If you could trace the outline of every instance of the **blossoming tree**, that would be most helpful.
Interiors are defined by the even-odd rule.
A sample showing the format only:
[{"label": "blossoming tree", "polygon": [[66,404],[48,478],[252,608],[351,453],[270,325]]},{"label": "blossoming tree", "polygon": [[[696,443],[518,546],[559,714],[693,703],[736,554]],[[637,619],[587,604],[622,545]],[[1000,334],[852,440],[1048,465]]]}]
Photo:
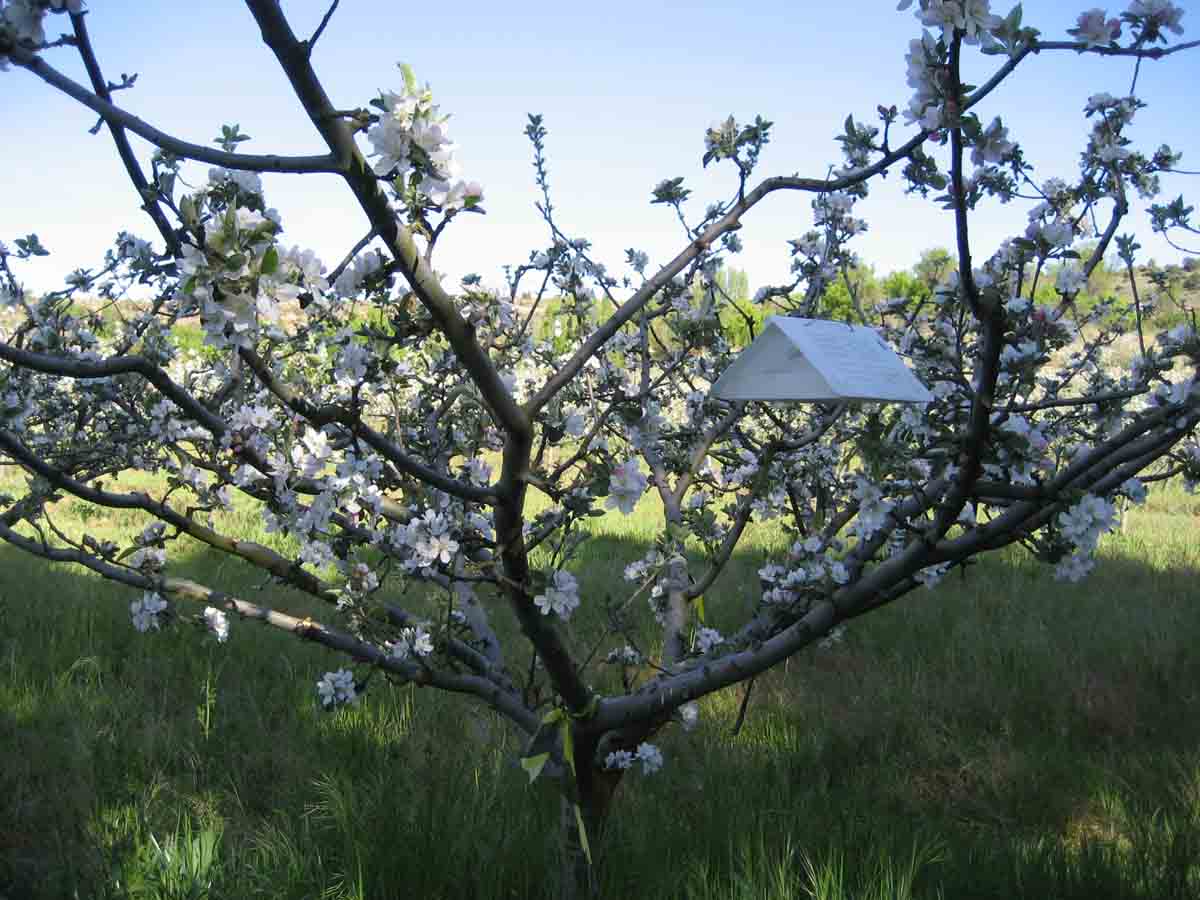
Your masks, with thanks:
[{"label": "blossoming tree", "polygon": [[[549,244],[510,269],[501,295],[470,278],[450,291],[432,269],[439,238],[458,216],[482,212],[483,188],[461,177],[444,114],[408,68],[394,90],[349,111],[329,99],[311,57],[336,4],[308,40],[298,39],[277,0],[245,1],[328,152],[300,157],[240,153],[241,133],[227,126],[217,149],[166,134],[117,105],[91,45],[80,0],[0,1],[0,67],[64,93],[98,114],[158,235],[153,243],[122,232],[100,270],[77,273],[63,290],[32,298],[16,280],[21,260],[45,252],[32,234],[0,252],[5,298],[16,314],[0,333],[0,453],[30,475],[22,496],[3,496],[0,538],[52,562],[73,562],[132,589],[131,624],[145,633],[192,619],[225,639],[238,620],[253,619],[344,654],[344,664],[318,679],[316,700],[328,708],[356,702],[368,678],[433,686],[493,709],[530,737],[522,762],[531,777],[556,778],[564,798],[565,892],[585,886],[617,785],[665,764],[654,737],[673,723],[691,727],[699,698],[755,677],[855,618],[901,598],[978,554],[1021,542],[1071,580],[1087,574],[1099,536],[1117,522],[1117,499],[1142,500],[1148,480],[1200,477],[1195,322],[1148,340],[1136,287],[1130,305],[1108,298],[1085,312],[1073,303],[1092,270],[1115,248],[1132,272],[1137,244],[1118,235],[1132,191],[1151,199],[1180,156],[1166,146],[1144,153],[1132,133],[1139,95],[1090,97],[1078,171],[1037,180],[1006,120],[989,114],[1008,75],[1046,53],[1094,54],[1140,64],[1180,51],[1182,9],[1167,0],[1136,0],[1119,16],[1088,9],[1062,41],[1045,40],[1016,10],[1001,18],[982,0],[922,0],[913,8],[922,28],[908,48],[909,107],[879,106],[877,124],[846,119],[843,164],[826,177],[758,176],[771,122],[719,121],[704,134],[703,162],[736,167],[737,191],[692,216],[682,178],[663,180],[651,197],[679,214],[681,251],[657,270],[634,248],[619,280],[554,222],[540,118],[528,121]],[[794,406],[714,400],[708,390],[739,351],[730,335],[758,320],[714,278],[752,208],[776,191],[811,197],[811,226],[791,243],[792,281],[760,290],[753,301],[776,313],[823,318],[825,290],[841,278],[851,290],[851,321],[872,325],[909,363],[935,397],[927,407],[837,403]],[[862,307],[850,283],[856,202],[888,171],[945,209],[956,264],[929,301]],[[338,175],[371,225],[334,268],[282,241],[284,226],[264,198],[259,172]],[[606,507],[628,514],[648,490],[661,517],[660,535],[644,558],[628,567],[623,595],[583,596],[577,579],[588,520]],[[262,569],[274,580],[329,604],[327,620],[303,617],[171,574],[170,550],[183,536]],[[773,520],[791,549],[761,569],[761,599],[739,627],[722,634],[704,622],[701,603],[752,521]],[[102,508],[141,510],[153,523],[127,548],[57,528],[50,502],[65,494]],[[971,243],[972,214],[985,197],[1028,202],[1028,227],[995,248]],[[290,555],[215,529],[210,512],[248,503],[297,549]],[[102,326],[72,303],[82,293],[116,298],[136,283],[150,299]],[[1183,200],[1151,207],[1153,226],[1166,234],[1196,233]],[[1136,331],[1140,351],[1127,371],[1105,365],[1105,349],[1123,332]],[[988,54],[995,74],[974,88],[959,75],[966,53]],[[642,642],[630,626],[632,604],[649,603],[661,638]],[[75,83],[51,64],[54,51],[80,53],[91,84]],[[182,351],[173,328],[198,318],[206,352]],[[162,490],[120,490],[113,475],[158,472]],[[572,617],[583,604],[604,605],[603,629],[578,631]],[[181,193],[179,173],[189,160],[211,166],[202,186]],[[539,306],[556,297],[557,334],[538,330]],[[64,14],[71,33],[47,43],[46,16]],[[130,132],[158,147],[148,162],[132,152]],[[1033,300],[1052,270],[1057,302]],[[1085,238],[1096,241],[1085,258],[1070,248]],[[533,309],[516,309],[522,291],[534,295]]]}]

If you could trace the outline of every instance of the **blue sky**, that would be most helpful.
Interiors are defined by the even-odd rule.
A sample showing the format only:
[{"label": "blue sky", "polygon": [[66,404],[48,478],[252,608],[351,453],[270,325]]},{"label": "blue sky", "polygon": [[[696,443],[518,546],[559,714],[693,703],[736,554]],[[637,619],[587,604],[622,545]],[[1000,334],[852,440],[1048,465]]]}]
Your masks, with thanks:
[{"label": "blue sky", "polygon": [[[727,194],[734,182],[726,170],[700,167],[705,127],[732,113],[742,122],[760,114],[776,123],[759,173],[819,176],[842,161],[834,137],[847,113],[870,120],[878,103],[904,106],[911,92],[904,83],[906,42],[921,31],[911,12],[896,12],[892,0],[844,0],[836,5],[765,2],[738,4],[638,3],[616,0],[603,4],[543,3],[384,4],[344,0],[314,54],[314,64],[338,107],[363,106],[379,90],[399,86],[398,60],[410,63],[449,114],[465,176],[483,183],[487,216],[463,216],[447,233],[434,265],[455,279],[472,271],[499,285],[503,264],[520,262],[545,245],[524,126],[528,111],[545,115],[551,183],[562,229],[594,241],[596,257],[621,273],[624,248],[637,247],[662,263],[684,243],[670,210],[648,204],[652,187],[665,177],[686,176],[696,213]],[[247,152],[291,154],[325,151],[243,5],[231,0],[191,3],[93,0],[88,23],[107,78],[139,72],[136,88],[116,95],[119,103],[156,126],[187,140],[207,143],[225,123],[237,123],[255,139],[241,146]],[[0,239],[7,241],[34,230],[54,255],[17,269],[33,289],[52,288],[71,268],[96,265],[118,228],[154,236],[105,134],[87,135],[95,116],[20,69],[0,74],[0,97],[8,124],[0,152]],[[977,111],[987,120],[1000,113],[1042,177],[1071,176],[1085,137],[1082,104],[1092,92],[1126,93],[1133,62],[1056,53],[1030,59]],[[331,269],[365,230],[365,220],[333,176],[267,176],[267,200],[283,214],[285,243],[314,248]],[[952,244],[952,220],[930,202],[904,197],[894,176],[856,208],[871,227],[853,246],[879,272],[910,266],[927,247]],[[1152,105],[1138,114],[1131,137],[1148,151],[1165,142],[1184,153],[1184,168],[1200,169],[1200,120],[1195,114],[1200,55],[1192,51],[1142,66],[1138,93]],[[789,266],[786,241],[811,227],[809,195],[772,195],[746,217],[739,267],[749,271],[752,286],[783,279]],[[1024,225],[1026,204],[983,204],[972,225],[977,258]],[[1025,3],[1025,20],[1056,40],[1074,23],[1075,5],[1035,0]],[[297,34],[311,33],[327,4],[297,0],[283,4]],[[1149,255],[1166,262],[1179,256],[1132,220]],[[46,53],[51,64],[85,82],[70,47]],[[978,84],[1000,61],[972,52],[969,73]],[[1164,195],[1195,194],[1194,181],[1180,175],[1164,183]],[[50,36],[64,30],[66,18],[50,17]],[[1200,30],[1200,15],[1193,9],[1184,24]],[[134,137],[137,151],[148,160],[150,147]]]}]

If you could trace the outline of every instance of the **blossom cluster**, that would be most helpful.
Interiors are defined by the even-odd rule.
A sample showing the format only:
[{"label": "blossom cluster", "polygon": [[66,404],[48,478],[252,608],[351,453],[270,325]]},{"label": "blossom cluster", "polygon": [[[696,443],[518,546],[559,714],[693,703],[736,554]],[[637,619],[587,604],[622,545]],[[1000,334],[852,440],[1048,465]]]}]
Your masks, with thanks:
[{"label": "blossom cluster", "polygon": [[614,467],[611,475],[609,498],[606,505],[610,508],[616,508],[625,514],[631,514],[638,501],[644,493],[649,481],[640,470],[637,459],[631,458]]},{"label": "blossom cluster", "polygon": [[1103,498],[1088,494],[1069,509],[1059,514],[1056,523],[1062,536],[1075,550],[1058,564],[1055,571],[1056,577],[1071,581],[1078,581],[1094,568],[1094,552],[1102,535],[1113,528],[1117,521],[1117,512],[1113,503]]},{"label": "blossom cluster", "polygon": [[1106,18],[1106,11],[1097,7],[1081,13],[1074,28],[1068,29],[1068,33],[1076,37],[1088,48],[1108,45],[1116,41],[1121,35],[1121,23],[1119,18]]},{"label": "blossom cluster", "polygon": [[[915,14],[924,26],[940,28],[944,35],[955,31],[962,32],[964,42],[977,44],[984,40],[989,32],[1001,24],[1001,18],[991,13],[989,0],[921,0]],[[913,0],[903,0],[896,9],[905,10],[912,5]]]},{"label": "blossom cluster", "polygon": [[664,761],[661,751],[656,745],[643,741],[634,751],[624,750],[611,751],[605,758],[605,768],[612,770],[626,770],[637,764],[641,764],[643,775],[652,775],[661,769]]},{"label": "blossom cluster", "polygon": [[547,585],[544,593],[537,595],[534,601],[537,608],[545,615],[554,615],[563,620],[569,619],[572,613],[580,605],[579,586],[575,576],[566,571],[556,570]]},{"label": "blossom cluster", "polygon": [[402,66],[406,86],[399,92],[384,92],[380,99],[381,114],[366,134],[373,148],[374,170],[378,175],[405,178],[411,173],[418,177],[417,192],[445,211],[474,207],[482,201],[483,191],[478,182],[467,182],[460,178],[461,167],[455,157],[457,146],[450,141],[447,126],[448,117],[441,115],[428,87],[419,87],[410,70]]},{"label": "blossom cluster", "polygon": [[353,672],[345,668],[325,673],[316,685],[320,701],[326,709],[331,709],[339,705],[356,704],[360,696],[357,692]]},{"label": "blossom cluster", "polygon": [[168,611],[168,603],[156,592],[146,591],[140,599],[130,602],[130,612],[133,625],[136,630],[142,633],[152,630],[159,630],[161,622],[160,618]]},{"label": "blossom cluster", "polygon": [[[79,14],[84,10],[83,0],[6,0],[0,0],[0,39],[6,39],[13,43],[35,48],[45,43],[44,19],[47,12]],[[7,69],[7,61],[4,55],[0,53],[0,71]]]},{"label": "blossom cluster", "polygon": [[391,646],[390,652],[393,657],[400,660],[407,660],[413,657],[429,657],[434,651],[433,637],[423,625],[402,628],[399,637]]}]

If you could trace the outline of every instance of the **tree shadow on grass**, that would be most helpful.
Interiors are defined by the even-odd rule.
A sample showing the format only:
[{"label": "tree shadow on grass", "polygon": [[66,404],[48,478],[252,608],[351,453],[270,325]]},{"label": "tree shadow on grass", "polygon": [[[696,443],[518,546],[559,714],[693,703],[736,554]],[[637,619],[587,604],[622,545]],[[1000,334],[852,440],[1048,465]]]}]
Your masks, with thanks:
[{"label": "tree shadow on grass", "polygon": [[[798,655],[755,687],[745,727],[736,739],[725,733],[708,752],[707,768],[726,775],[694,784],[695,803],[683,815],[694,834],[711,835],[699,858],[721,858],[723,833],[777,861],[798,845],[818,860],[842,859],[853,878],[845,896],[874,896],[879,852],[902,864],[921,848],[937,847],[944,862],[930,868],[918,896],[975,897],[1193,897],[1200,884],[1200,657],[1193,649],[1200,638],[1200,609],[1194,601],[1195,566],[1155,568],[1131,558],[1107,557],[1090,580],[1071,587],[1052,582],[1049,570],[1010,556],[982,564],[933,591],[922,591],[885,610],[851,624],[842,642]],[[794,859],[792,888],[804,897],[799,861]],[[741,866],[737,853],[725,852],[730,872]]]},{"label": "tree shadow on grass", "polygon": [[[744,846],[756,844],[763,867],[790,859],[788,873],[801,880],[800,847],[817,861],[837,856],[864,874],[880,852],[903,858],[918,840],[942,848],[943,863],[930,867],[924,888],[955,896],[1095,896],[1143,896],[1130,887],[1140,876],[1149,896],[1185,896],[1167,872],[1200,831],[1200,624],[1192,566],[1154,568],[1129,557],[1108,558],[1090,581],[1066,588],[1049,580],[1049,572],[1010,555],[989,561],[852,624],[842,642],[804,652],[756,683],[742,731],[730,734],[744,692],[739,687],[704,701],[700,730],[689,736],[672,727],[659,738],[669,765],[654,777],[631,775],[619,798],[607,847],[609,891],[620,896],[711,896],[747,865]],[[225,647],[183,626],[143,637],[128,622],[131,592],[0,547],[0,658],[6,670],[0,694],[0,888],[0,896],[122,896],[157,864],[146,848],[179,830],[182,819],[224,830],[213,896],[358,896],[376,897],[539,896],[553,890],[547,873],[557,806],[552,786],[527,787],[514,761],[521,743],[493,716],[436,693],[372,682],[361,705],[331,714],[319,710],[313,684],[322,671],[343,665],[333,654],[262,627],[237,623]],[[753,605],[761,553],[744,552],[709,596],[705,610],[722,629]],[[620,568],[649,550],[647,542],[606,536],[591,541],[585,597],[620,591]],[[213,574],[215,556],[201,552],[173,560],[178,574]],[[1067,865],[1096,847],[1115,848],[1086,870]],[[576,640],[604,620],[581,609]],[[650,609],[639,602],[634,627],[649,631]]]}]

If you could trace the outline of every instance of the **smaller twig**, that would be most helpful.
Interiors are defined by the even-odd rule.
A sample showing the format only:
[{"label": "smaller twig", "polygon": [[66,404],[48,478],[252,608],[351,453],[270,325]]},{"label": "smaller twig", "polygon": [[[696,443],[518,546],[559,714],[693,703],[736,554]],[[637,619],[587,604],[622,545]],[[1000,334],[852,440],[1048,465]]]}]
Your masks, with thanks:
[{"label": "smaller twig", "polygon": [[376,229],[372,228],[363,238],[359,240],[343,259],[336,268],[325,277],[328,282],[331,286],[343,272],[354,260],[357,255],[376,237],[378,233]]},{"label": "smaller twig", "polygon": [[757,677],[751,677],[746,683],[746,685],[736,720],[731,731],[731,735],[735,737],[739,735],[745,722],[750,698]]},{"label": "smaller twig", "polygon": [[317,28],[313,34],[305,44],[306,54],[310,57],[315,46],[331,19],[338,7],[340,0],[333,0],[333,1],[321,20]]},{"label": "smaller twig", "polygon": [[1022,413],[1057,407],[1082,406],[1097,404],[1109,401],[1128,399],[1148,393],[1147,389],[1105,393],[1086,397],[1048,400],[1023,404],[1011,404],[995,411],[999,413]]},{"label": "smaller twig", "polygon": [[1134,305],[1135,317],[1138,340],[1141,357],[1144,360],[1146,356],[1146,351],[1143,328],[1140,298],[1137,287],[1134,270],[1131,262],[1127,262],[1127,269]]}]

